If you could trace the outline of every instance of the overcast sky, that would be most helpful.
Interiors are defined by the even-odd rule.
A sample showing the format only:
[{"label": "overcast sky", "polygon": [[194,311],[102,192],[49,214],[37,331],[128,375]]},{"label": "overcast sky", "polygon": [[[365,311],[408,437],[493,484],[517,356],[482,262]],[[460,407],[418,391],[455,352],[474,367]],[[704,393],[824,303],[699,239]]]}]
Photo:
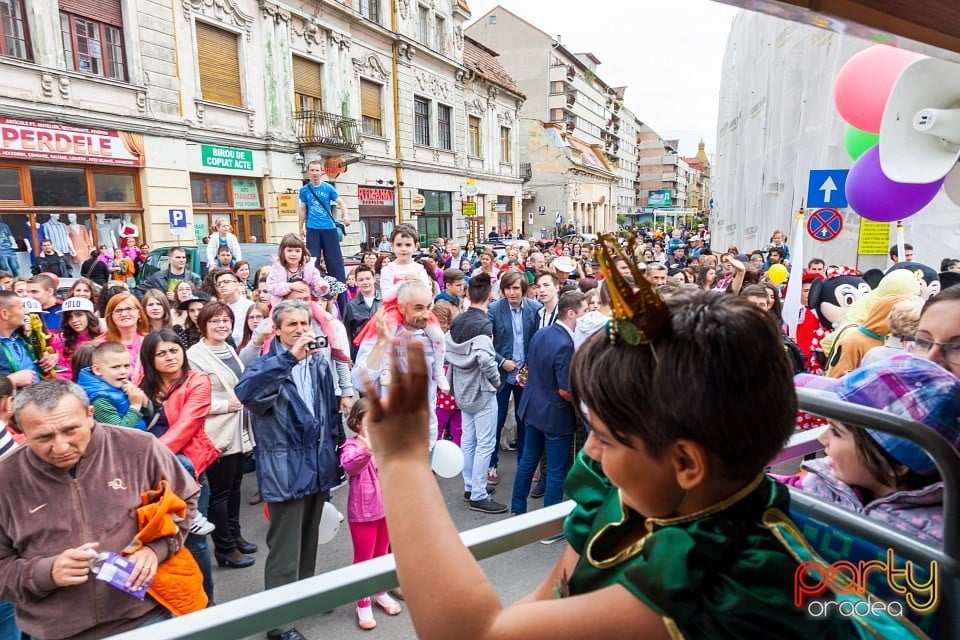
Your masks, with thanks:
[{"label": "overcast sky", "polygon": [[627,85],[626,105],[643,121],[651,126],[665,139],[679,138],[681,155],[695,155],[700,138],[704,138],[708,155],[715,151],[720,74],[727,35],[736,9],[710,0],[592,0],[582,3],[551,0],[467,0],[475,20],[499,4],[552,36],[560,35],[564,46],[575,53],[592,52],[601,62],[597,75],[611,86]]}]

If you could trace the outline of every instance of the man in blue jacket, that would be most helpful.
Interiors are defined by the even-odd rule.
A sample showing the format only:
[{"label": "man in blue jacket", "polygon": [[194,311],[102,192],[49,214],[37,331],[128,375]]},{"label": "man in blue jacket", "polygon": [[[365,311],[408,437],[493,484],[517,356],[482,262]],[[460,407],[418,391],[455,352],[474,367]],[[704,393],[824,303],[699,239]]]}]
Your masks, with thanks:
[{"label": "man in blue jacket", "polygon": [[[268,554],[264,571],[265,589],[312,577],[315,571],[320,518],[329,490],[339,482],[338,461],[336,450],[339,406],[329,365],[311,346],[317,338],[310,330],[311,314],[309,306],[300,300],[287,300],[273,308],[272,319],[276,335],[267,354],[251,362],[241,377],[235,389],[237,397],[251,413],[257,445],[255,452],[258,482],[263,501],[267,503],[270,520],[267,536]],[[304,636],[294,628],[270,630],[267,635],[270,640],[303,640]]]},{"label": "man in blue jacket", "polygon": [[526,497],[530,491],[532,476],[543,453],[546,459],[546,488],[544,499],[544,507],[562,502],[564,481],[576,426],[576,418],[570,395],[569,375],[570,365],[574,352],[574,335],[577,319],[585,314],[587,306],[586,295],[577,290],[563,293],[558,303],[558,318],[554,324],[537,332],[530,344],[528,356],[528,380],[517,411],[525,424],[524,451],[519,463],[513,489],[511,512],[518,514],[526,513]]},{"label": "man in blue jacket", "polygon": [[[525,274],[516,272],[508,272],[500,280],[502,298],[492,303],[488,309],[488,315],[493,324],[496,360],[501,372],[501,383],[497,393],[498,414],[497,419],[496,442],[499,443],[506,418],[510,396],[513,394],[517,433],[517,451],[519,460],[523,449],[523,424],[518,412],[523,389],[517,382],[517,376],[525,363],[525,355],[528,351],[531,339],[538,326],[538,311],[542,305],[538,302],[525,297],[528,286]],[[499,483],[498,464],[498,449],[495,445],[488,470],[488,484],[495,485]]]}]

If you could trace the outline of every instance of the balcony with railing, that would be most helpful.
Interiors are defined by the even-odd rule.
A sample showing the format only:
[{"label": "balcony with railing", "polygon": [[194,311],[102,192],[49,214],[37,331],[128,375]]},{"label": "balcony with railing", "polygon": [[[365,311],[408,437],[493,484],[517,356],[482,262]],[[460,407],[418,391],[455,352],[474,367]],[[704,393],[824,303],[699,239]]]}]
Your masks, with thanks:
[{"label": "balcony with railing", "polygon": [[301,145],[308,146],[319,146],[356,151],[361,143],[361,130],[358,120],[331,113],[316,111],[295,111],[293,115],[297,137]]},{"label": "balcony with railing", "polygon": [[526,182],[532,179],[532,168],[531,163],[520,163],[520,176],[523,181]]}]

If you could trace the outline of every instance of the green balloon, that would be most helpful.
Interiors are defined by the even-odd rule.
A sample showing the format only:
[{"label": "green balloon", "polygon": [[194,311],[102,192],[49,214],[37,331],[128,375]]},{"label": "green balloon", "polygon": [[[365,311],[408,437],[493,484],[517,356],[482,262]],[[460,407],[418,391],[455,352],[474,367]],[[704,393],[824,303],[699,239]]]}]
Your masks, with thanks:
[{"label": "green balloon", "polygon": [[866,151],[878,143],[880,135],[861,130],[849,124],[846,127],[844,137],[845,146],[848,153],[853,160],[857,159]]}]

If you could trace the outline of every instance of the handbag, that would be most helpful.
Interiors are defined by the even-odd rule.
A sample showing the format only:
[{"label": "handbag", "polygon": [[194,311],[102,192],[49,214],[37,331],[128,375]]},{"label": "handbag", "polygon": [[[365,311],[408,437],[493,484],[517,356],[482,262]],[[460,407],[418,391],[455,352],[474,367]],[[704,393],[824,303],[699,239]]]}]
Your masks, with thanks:
[{"label": "handbag", "polygon": [[311,193],[327,214],[333,219],[337,232],[339,242],[342,242],[345,236],[345,225],[340,221],[333,218],[332,212],[327,207],[317,194],[312,185],[306,184]]}]

